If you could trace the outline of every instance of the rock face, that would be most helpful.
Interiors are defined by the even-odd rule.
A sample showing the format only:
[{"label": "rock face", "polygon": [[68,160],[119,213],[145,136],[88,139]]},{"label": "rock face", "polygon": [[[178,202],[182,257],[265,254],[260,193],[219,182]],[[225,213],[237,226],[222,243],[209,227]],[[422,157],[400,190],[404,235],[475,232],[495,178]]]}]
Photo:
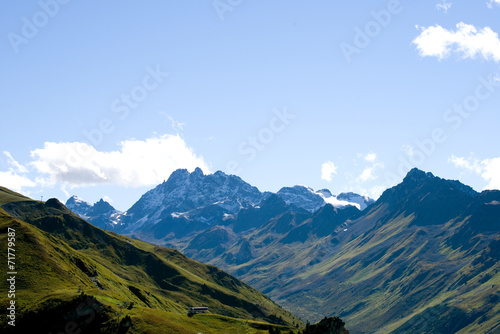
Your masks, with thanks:
[{"label": "rock face", "polygon": [[123,213],[117,210],[107,202],[101,199],[93,205],[90,204],[81,199],[76,196],[73,196],[68,199],[65,205],[72,211],[77,214],[82,218],[93,224],[93,225],[103,229],[112,230],[118,230],[122,224],[120,223],[123,216]]},{"label": "rock face", "polygon": [[192,174],[183,169],[175,171],[168,180],[145,194],[127,211],[122,230],[127,233],[133,233],[142,228],[145,229],[171,218],[180,218],[208,225],[222,221],[228,215],[234,214],[245,208],[253,207],[262,201],[263,195],[257,188],[250,185],[236,176],[219,172],[209,175],[204,175],[201,169],[197,168]]},{"label": "rock face", "polygon": [[310,188],[303,186],[296,186],[292,187],[285,187],[280,189],[277,194],[279,196],[288,204],[293,204],[304,209],[308,211],[313,212],[317,210],[325,204],[323,197],[316,193]]},{"label": "rock face", "polygon": [[435,176],[431,173],[426,173],[417,169],[412,169],[404,179],[402,183],[392,188],[385,191],[380,198],[379,201],[387,203],[393,217],[406,212],[413,212],[416,218],[412,224],[419,225],[434,225],[443,224],[458,216],[464,207],[468,206],[478,194],[471,188],[462,184],[457,181],[446,180]]},{"label": "rock face", "polygon": [[92,208],[92,205],[83,200],[76,196],[73,196],[67,200],[65,205],[72,211],[77,214],[81,216],[86,216],[87,212]]},{"label": "rock face", "polygon": [[339,208],[343,208],[347,206],[352,206],[356,207],[360,210],[366,209],[366,207],[375,201],[366,196],[362,196],[351,192],[347,193],[341,193],[337,196],[332,195],[328,189],[323,189],[316,191],[308,187],[302,186],[295,186],[293,187],[285,187],[279,190],[277,194],[279,196],[288,204],[293,204],[296,206],[311,212],[317,211],[320,208],[327,204],[330,204],[335,207]]}]

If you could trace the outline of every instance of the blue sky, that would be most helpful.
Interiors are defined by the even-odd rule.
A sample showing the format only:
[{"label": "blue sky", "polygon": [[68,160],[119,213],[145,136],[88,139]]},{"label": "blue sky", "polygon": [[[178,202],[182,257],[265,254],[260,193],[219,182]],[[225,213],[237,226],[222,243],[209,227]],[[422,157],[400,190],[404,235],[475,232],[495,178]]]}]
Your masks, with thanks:
[{"label": "blue sky", "polygon": [[375,198],[385,189],[401,181],[407,171],[415,166],[445,178],[458,179],[478,190],[500,187],[499,113],[500,99],[500,4],[499,0],[459,1],[314,1],[253,1],[237,0],[118,2],[43,0],[39,1],[3,2],[0,6],[0,86],[2,121],[0,163],[0,184],[35,198],[56,197],[64,201],[73,193],[93,203],[103,197],[119,209],[126,210],[146,191],[165,180],[175,168],[201,168],[207,173],[219,170],[238,175],[261,190],[277,191],[284,186],[303,184],[315,189],[328,188],[335,194],[351,190]]}]

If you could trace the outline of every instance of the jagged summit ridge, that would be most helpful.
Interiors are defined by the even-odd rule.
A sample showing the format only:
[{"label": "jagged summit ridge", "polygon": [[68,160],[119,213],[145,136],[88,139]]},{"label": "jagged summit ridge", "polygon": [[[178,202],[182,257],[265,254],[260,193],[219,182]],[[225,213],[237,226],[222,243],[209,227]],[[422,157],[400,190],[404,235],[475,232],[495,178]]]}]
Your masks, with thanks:
[{"label": "jagged summit ridge", "polygon": [[[178,169],[173,172],[168,179],[146,193],[125,213],[118,212],[108,203],[100,201],[93,206],[75,196],[69,199],[67,203],[68,207],[90,222],[101,221],[108,211],[113,213],[108,215],[112,221],[107,226],[129,233],[155,225],[161,221],[182,220],[196,221],[208,225],[224,221],[233,216],[243,209],[257,207],[272,195],[276,195],[294,210],[306,210],[312,213],[329,203],[337,208],[344,208],[351,205],[363,211],[373,200],[353,193],[341,194],[337,197],[326,188],[315,192],[312,188],[300,185],[282,188],[275,194],[268,192],[263,192],[234,175],[229,175],[221,171],[205,175],[201,168],[197,168],[191,173],[186,169]],[[106,223],[102,221],[101,225]]]},{"label": "jagged summit ridge", "polygon": [[328,189],[323,189],[316,191],[309,187],[303,186],[295,186],[293,187],[285,187],[280,189],[277,194],[284,199],[287,204],[293,204],[310,212],[315,212],[326,204],[330,204],[337,208],[343,208],[349,206],[354,206],[360,210],[364,210],[369,205],[375,201],[366,196],[362,196],[351,192],[347,193],[341,193],[337,196],[333,195]]},{"label": "jagged summit ridge", "polygon": [[297,185],[293,187],[284,187],[280,189],[277,193],[287,204],[294,204],[299,207],[309,211],[313,212],[317,210],[322,207],[325,203],[323,197],[316,193],[311,188]]},{"label": "jagged summit ridge", "polygon": [[394,191],[402,192],[406,193],[410,192],[414,192],[427,187],[434,188],[446,187],[453,191],[458,191],[472,197],[476,197],[479,193],[469,186],[466,185],[457,180],[449,180],[435,176],[429,172],[425,172],[417,168],[412,168],[407,174],[401,183],[385,191],[380,198],[382,198],[386,192],[390,193]]},{"label": "jagged summit ridge", "polygon": [[403,182],[410,180],[417,181],[421,181],[427,179],[434,178],[435,176],[430,172],[425,172],[417,168],[412,168],[407,174],[403,180]]},{"label": "jagged summit ridge", "polygon": [[[127,230],[133,231],[145,224],[153,225],[165,219],[184,217],[188,219],[193,216],[200,216],[200,221],[210,224],[213,219],[222,219],[224,214],[234,214],[243,208],[258,205],[263,199],[263,194],[258,189],[245,182],[237,176],[226,174],[220,171],[213,174],[204,175],[201,168],[196,168],[191,174],[185,169],[180,169],[173,172],[168,180],[144,194],[127,212],[126,216]],[[208,212],[214,213],[213,217],[206,217]]]},{"label": "jagged summit ridge", "polygon": [[86,217],[87,212],[91,209],[92,205],[89,203],[74,195],[67,200],[65,205],[71,210],[76,213],[82,217]]},{"label": "jagged summit ridge", "polygon": [[77,214],[82,218],[90,222],[96,226],[105,229],[114,229],[121,224],[121,220],[123,216],[123,212],[117,210],[109,203],[101,198],[100,200],[93,205],[81,199],[76,196],[72,196],[66,201],[65,206],[69,209]]}]

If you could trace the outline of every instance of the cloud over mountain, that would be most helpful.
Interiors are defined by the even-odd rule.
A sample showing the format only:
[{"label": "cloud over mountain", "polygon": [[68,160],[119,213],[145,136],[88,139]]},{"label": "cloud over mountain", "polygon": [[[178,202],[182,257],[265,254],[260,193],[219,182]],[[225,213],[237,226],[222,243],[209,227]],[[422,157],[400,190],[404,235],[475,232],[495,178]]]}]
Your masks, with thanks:
[{"label": "cloud over mountain", "polygon": [[332,161],[328,161],[328,162],[323,163],[321,167],[321,179],[322,179],[328,182],[332,181],[334,173],[335,174],[337,174],[337,168],[333,162]]},{"label": "cloud over mountain", "polygon": [[476,159],[469,158],[459,157],[452,155],[449,160],[454,166],[476,174],[481,176],[488,183],[485,187],[485,189],[500,189],[500,157],[496,158],[486,159],[480,161]]},{"label": "cloud over mountain", "polygon": [[39,173],[48,175],[46,182],[53,184],[60,183],[73,187],[98,184],[107,184],[133,187],[157,184],[168,178],[173,171],[179,168],[185,168],[193,171],[197,166],[208,173],[209,169],[203,158],[197,155],[185,142],[179,135],[164,135],[164,136],[142,140],[128,140],[120,142],[120,150],[107,152],[98,150],[86,143],[74,142],[60,143],[46,142],[43,148],[32,151],[31,156],[35,160],[31,163]]},{"label": "cloud over mountain", "polygon": [[14,159],[10,152],[4,150],[3,153],[7,158],[7,163],[9,167],[9,171],[0,171],[0,185],[10,188],[16,191],[21,191],[27,187],[32,187],[36,184],[25,175],[28,173],[28,169],[24,166]]}]

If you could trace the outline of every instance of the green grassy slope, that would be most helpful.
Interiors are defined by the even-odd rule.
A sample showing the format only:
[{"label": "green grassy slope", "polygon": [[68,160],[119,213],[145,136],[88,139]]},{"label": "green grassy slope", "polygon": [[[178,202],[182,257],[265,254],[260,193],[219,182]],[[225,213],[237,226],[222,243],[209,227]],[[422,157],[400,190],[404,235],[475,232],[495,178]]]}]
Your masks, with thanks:
[{"label": "green grassy slope", "polygon": [[4,187],[0,187],[0,194],[1,192],[0,201],[0,205],[1,205],[12,202],[23,201],[30,200],[30,198],[24,196],[18,193],[12,191]]},{"label": "green grassy slope", "polygon": [[[45,203],[31,200],[2,188],[0,192],[0,245],[7,250],[7,228],[14,229],[16,234],[15,250],[16,254],[16,328],[7,325],[3,315],[0,324],[0,331],[24,332],[31,330],[56,333],[80,329],[84,332],[129,333],[265,333],[270,322],[291,328],[300,321],[254,289],[212,266],[202,265],[173,250],[159,247],[101,230],[80,219],[55,200],[50,200]],[[210,314],[199,314],[189,318],[185,312],[189,306],[208,306]],[[5,310],[10,302],[3,292],[0,296],[0,308]],[[5,250],[0,255],[0,263],[7,263]],[[2,291],[8,286],[2,279]]]}]

